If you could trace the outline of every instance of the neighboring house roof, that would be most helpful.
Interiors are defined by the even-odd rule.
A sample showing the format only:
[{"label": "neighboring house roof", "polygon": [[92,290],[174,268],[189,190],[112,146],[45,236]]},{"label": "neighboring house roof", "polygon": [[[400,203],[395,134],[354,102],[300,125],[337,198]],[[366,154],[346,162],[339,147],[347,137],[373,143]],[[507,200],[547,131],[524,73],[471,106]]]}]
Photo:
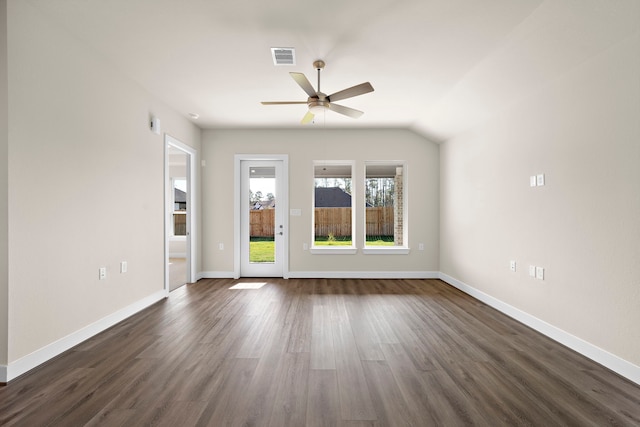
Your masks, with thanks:
[{"label": "neighboring house roof", "polygon": [[315,207],[351,207],[351,195],[347,193],[339,187],[315,187]]},{"label": "neighboring house roof", "polygon": [[274,199],[270,200],[263,200],[254,202],[251,208],[253,210],[257,210],[270,209],[275,208],[276,201],[277,200]]},{"label": "neighboring house roof", "polygon": [[174,202],[177,203],[186,203],[186,192],[183,191],[177,188],[174,188]]}]

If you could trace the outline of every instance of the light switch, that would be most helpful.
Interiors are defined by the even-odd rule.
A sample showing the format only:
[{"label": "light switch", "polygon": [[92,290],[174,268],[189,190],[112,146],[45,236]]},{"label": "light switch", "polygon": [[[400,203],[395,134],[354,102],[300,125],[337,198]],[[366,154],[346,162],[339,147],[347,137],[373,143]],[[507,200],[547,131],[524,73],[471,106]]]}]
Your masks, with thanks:
[{"label": "light switch", "polygon": [[544,186],[545,184],[545,178],[544,174],[538,174],[536,177],[536,182],[537,186]]},{"label": "light switch", "polygon": [[536,278],[542,280],[544,280],[544,268],[542,267],[536,267]]},{"label": "light switch", "polygon": [[516,272],[516,262],[515,260],[511,260],[510,263],[510,271],[515,272]]},{"label": "light switch", "polygon": [[530,176],[530,185],[531,187],[535,187],[537,184],[537,179],[535,175],[534,176]]},{"label": "light switch", "polygon": [[536,276],[536,267],[531,265],[529,267],[529,276],[535,278]]}]

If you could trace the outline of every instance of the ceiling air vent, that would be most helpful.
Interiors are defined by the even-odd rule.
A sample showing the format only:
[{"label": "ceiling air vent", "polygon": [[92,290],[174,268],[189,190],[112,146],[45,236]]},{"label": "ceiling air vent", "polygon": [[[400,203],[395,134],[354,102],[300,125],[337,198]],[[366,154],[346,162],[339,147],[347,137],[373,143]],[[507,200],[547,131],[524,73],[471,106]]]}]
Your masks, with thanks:
[{"label": "ceiling air vent", "polygon": [[295,65],[295,48],[271,48],[272,55],[275,66],[284,65]]}]

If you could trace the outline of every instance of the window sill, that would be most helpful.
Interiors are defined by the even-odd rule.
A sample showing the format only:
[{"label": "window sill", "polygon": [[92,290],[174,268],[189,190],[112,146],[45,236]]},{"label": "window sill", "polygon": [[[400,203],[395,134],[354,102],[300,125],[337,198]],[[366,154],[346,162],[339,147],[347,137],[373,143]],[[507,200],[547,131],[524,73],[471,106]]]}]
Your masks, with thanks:
[{"label": "window sill", "polygon": [[405,255],[410,253],[410,249],[407,247],[366,247],[362,249],[362,253],[366,255],[376,254],[377,255]]},{"label": "window sill", "polygon": [[314,247],[310,248],[310,253],[315,254],[339,254],[343,255],[348,254],[357,254],[357,248],[352,246],[344,246],[342,247]]}]

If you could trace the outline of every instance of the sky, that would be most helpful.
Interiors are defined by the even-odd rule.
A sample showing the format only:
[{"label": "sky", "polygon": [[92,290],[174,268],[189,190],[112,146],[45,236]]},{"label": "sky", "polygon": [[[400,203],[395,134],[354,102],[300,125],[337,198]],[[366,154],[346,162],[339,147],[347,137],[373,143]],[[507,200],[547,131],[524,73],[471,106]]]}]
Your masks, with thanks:
[{"label": "sky", "polygon": [[276,195],[275,186],[275,178],[250,178],[250,190],[254,193],[261,191],[264,197],[269,193]]}]

